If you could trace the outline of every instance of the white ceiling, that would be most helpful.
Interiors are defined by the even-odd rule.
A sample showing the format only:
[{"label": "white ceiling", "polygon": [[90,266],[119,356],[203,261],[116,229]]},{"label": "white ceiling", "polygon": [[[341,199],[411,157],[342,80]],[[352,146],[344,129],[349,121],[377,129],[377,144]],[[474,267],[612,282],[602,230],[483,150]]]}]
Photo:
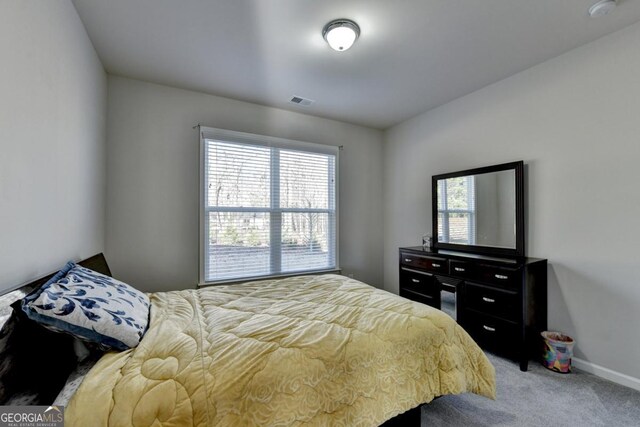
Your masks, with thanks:
[{"label": "white ceiling", "polygon": [[[232,0],[72,0],[106,69],[110,73],[287,109],[383,129],[511,75],[640,20],[640,0],[622,0],[611,15],[596,19],[587,17],[587,9],[595,0]],[[322,27],[334,18],[351,18],[361,26],[361,37],[348,52],[335,52],[328,47],[321,36]],[[317,101],[312,106],[303,107],[287,103],[293,94]]]}]

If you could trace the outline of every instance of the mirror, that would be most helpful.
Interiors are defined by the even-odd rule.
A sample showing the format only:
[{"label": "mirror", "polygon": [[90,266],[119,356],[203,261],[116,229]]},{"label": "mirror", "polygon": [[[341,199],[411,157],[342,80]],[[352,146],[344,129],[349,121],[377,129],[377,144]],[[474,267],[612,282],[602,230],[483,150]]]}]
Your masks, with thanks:
[{"label": "mirror", "polygon": [[450,249],[489,254],[524,256],[523,184],[523,161],[506,164],[433,176],[433,213],[434,223],[433,231],[435,248]]}]

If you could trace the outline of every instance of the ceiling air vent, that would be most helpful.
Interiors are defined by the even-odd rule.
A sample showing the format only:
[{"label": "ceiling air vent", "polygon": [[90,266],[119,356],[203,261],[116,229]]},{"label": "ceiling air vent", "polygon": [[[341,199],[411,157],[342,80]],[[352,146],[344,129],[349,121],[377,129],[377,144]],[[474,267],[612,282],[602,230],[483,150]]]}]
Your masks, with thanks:
[{"label": "ceiling air vent", "polygon": [[312,105],[315,101],[297,96],[293,96],[290,100],[289,102],[295,104],[303,106],[308,106]]}]

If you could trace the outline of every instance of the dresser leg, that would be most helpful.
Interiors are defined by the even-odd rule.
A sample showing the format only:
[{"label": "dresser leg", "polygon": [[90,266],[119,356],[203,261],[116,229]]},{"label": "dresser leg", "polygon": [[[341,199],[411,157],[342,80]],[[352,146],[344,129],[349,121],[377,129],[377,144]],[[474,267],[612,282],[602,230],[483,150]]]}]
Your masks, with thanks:
[{"label": "dresser leg", "polygon": [[520,370],[525,373],[528,369],[528,358],[524,357],[526,358],[521,358],[519,362],[520,366]]}]

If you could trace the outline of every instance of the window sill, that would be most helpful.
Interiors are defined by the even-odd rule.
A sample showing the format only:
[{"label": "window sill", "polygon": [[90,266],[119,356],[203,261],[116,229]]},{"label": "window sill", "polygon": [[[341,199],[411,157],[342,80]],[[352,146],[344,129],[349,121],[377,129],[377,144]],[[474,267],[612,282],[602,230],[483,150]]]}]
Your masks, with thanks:
[{"label": "window sill", "polygon": [[294,273],[277,275],[267,276],[250,277],[238,279],[233,279],[221,281],[209,282],[201,283],[197,285],[197,289],[208,287],[243,283],[268,280],[279,279],[290,277],[301,276],[315,275],[328,274],[340,274],[342,270],[338,268],[336,269],[322,270],[303,272],[298,272]]}]

